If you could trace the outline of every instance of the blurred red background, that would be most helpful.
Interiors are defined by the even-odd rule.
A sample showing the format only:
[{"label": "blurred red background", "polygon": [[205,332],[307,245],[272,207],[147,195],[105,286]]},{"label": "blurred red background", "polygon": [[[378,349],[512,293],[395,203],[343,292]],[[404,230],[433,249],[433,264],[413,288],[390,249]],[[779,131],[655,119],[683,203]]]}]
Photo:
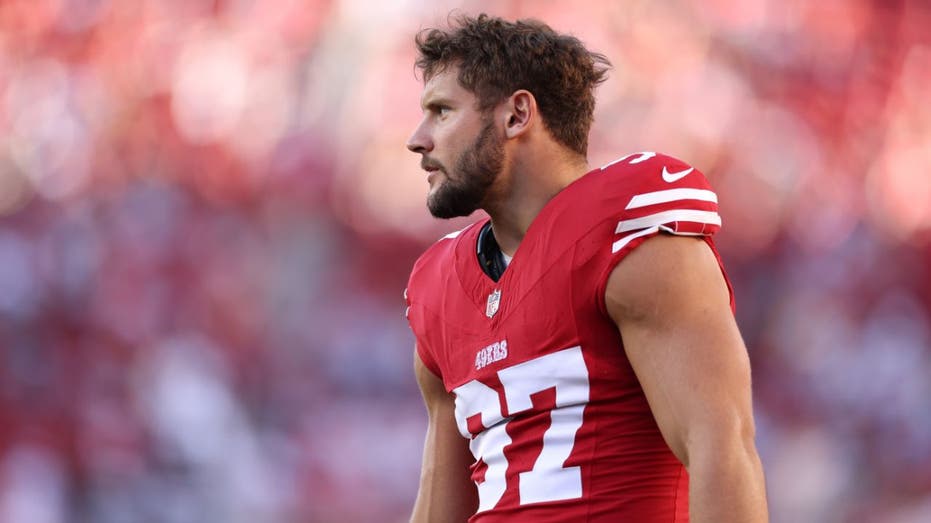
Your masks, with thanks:
[{"label": "blurred red background", "polygon": [[412,41],[417,30],[444,24],[450,9],[543,19],[609,56],[615,68],[601,89],[589,156],[593,167],[635,151],[657,150],[683,158],[706,172],[720,195],[724,229],[717,239],[737,291],[738,318],[754,364],[757,423],[774,522],[931,522],[931,25],[931,2],[914,0],[757,0],[586,2],[540,1],[397,2],[264,0],[0,0],[0,523],[276,521],[285,522],[404,521],[415,494],[426,417],[410,370],[413,340],[404,320],[401,293],[414,258],[431,242],[464,223],[431,220],[425,208],[426,180],[403,143],[421,115]]}]

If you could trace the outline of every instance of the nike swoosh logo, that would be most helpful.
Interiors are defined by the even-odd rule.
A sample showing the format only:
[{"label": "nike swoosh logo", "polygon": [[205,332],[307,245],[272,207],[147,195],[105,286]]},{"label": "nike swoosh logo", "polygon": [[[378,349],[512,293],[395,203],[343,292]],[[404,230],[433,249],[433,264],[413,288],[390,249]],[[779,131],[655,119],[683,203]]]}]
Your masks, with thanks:
[{"label": "nike swoosh logo", "polygon": [[694,167],[689,168],[685,170],[677,172],[669,172],[665,165],[663,168],[662,177],[666,182],[671,183],[675,182],[681,179],[693,171]]}]

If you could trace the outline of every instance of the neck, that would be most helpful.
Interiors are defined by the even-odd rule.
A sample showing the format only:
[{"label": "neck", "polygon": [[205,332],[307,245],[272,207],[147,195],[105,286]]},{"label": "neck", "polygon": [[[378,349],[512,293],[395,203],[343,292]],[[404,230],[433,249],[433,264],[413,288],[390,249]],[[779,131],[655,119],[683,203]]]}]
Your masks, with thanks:
[{"label": "neck", "polygon": [[507,178],[508,186],[502,194],[484,206],[484,210],[490,215],[495,238],[504,254],[513,256],[534,219],[551,199],[568,185],[588,172],[589,168],[584,158],[562,159],[544,158],[543,160],[531,163],[525,161],[523,169],[512,169]]}]

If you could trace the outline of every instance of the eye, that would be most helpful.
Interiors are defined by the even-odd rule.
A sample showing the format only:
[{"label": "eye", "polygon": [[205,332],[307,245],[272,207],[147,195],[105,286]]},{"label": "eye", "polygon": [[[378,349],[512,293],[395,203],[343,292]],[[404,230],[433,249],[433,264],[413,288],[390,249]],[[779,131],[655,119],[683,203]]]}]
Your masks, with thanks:
[{"label": "eye", "polygon": [[432,105],[430,109],[435,113],[438,117],[443,118],[447,116],[452,109],[448,106],[440,104],[436,104]]}]

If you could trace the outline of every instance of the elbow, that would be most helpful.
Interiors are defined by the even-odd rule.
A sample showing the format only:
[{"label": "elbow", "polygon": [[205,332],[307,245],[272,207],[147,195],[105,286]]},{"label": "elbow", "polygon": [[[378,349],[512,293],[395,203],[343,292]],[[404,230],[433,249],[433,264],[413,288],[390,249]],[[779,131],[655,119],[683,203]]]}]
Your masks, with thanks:
[{"label": "elbow", "polygon": [[[696,520],[709,521],[767,522],[767,507],[765,479],[762,464],[757,452],[754,440],[755,431],[751,420],[739,420],[724,426],[703,430],[689,440],[686,466],[690,480],[690,511],[695,510]],[[717,510],[726,507],[727,515]],[[707,516],[699,518],[698,513]]]},{"label": "elbow", "polygon": [[710,461],[724,465],[728,462],[759,462],[755,440],[756,432],[752,416],[734,416],[725,419],[709,420],[694,427],[688,433],[681,451],[677,453],[684,466],[691,471],[692,465],[696,463],[706,464]]}]

